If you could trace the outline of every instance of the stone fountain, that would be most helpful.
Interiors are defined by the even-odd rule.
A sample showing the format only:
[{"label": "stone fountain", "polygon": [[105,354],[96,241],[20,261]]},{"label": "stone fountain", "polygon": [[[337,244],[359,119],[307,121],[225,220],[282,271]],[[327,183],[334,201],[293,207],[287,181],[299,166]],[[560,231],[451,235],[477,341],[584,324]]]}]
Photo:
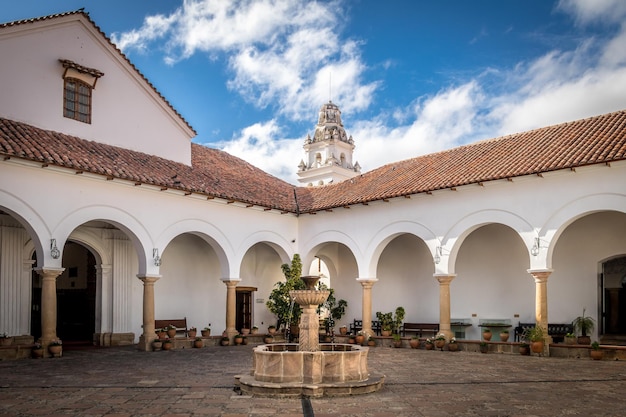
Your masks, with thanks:
[{"label": "stone fountain", "polygon": [[281,343],[261,345],[253,349],[253,369],[250,375],[236,377],[237,384],[244,393],[265,396],[328,396],[361,394],[374,392],[380,389],[384,381],[384,375],[371,375],[368,370],[367,362],[368,348],[357,345],[334,343],[319,343],[319,320],[316,307],[327,299],[331,292],[314,289],[320,277],[316,276],[302,277],[307,289],[290,291],[290,296],[303,310],[299,325],[299,343]]}]

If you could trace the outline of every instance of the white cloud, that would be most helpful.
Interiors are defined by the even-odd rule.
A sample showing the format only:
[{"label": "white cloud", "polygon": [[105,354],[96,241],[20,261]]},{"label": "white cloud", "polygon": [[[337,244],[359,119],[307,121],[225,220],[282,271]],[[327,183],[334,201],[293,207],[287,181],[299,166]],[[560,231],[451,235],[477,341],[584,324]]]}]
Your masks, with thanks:
[{"label": "white cloud", "polygon": [[280,128],[275,119],[261,123],[257,123],[242,130],[239,136],[225,142],[211,144],[225,151],[244,160],[261,169],[277,177],[294,184],[297,183],[297,166],[302,157],[304,138],[298,139],[280,139]]},{"label": "white cloud", "polygon": [[[364,81],[367,64],[363,61],[359,40],[342,38],[340,28],[344,4],[339,0],[332,2],[311,2],[304,0],[249,0],[229,1],[185,0],[182,6],[169,16],[158,15],[147,18],[140,29],[111,37],[125,50],[143,49],[152,42],[164,39],[166,57],[172,64],[198,52],[226,55],[230,74],[228,87],[259,108],[271,106],[277,118],[247,127],[230,140],[217,144],[220,148],[292,183],[297,183],[297,165],[302,157],[303,138],[285,138],[278,117],[287,119],[311,121],[312,132],[319,106],[330,97],[340,105],[348,134],[355,138],[355,158],[366,171],[390,162],[444,149],[460,144],[595,115],[626,107],[626,7],[624,0],[560,0],[556,10],[570,14],[581,27],[589,24],[610,26],[605,36],[583,39],[576,48],[565,50],[556,49],[509,69],[493,67],[485,69],[479,76],[445,86],[435,95],[417,97],[405,106],[389,109],[367,120],[359,120],[359,111],[369,108],[382,81]],[[390,66],[395,61],[388,59],[371,65]]]}]

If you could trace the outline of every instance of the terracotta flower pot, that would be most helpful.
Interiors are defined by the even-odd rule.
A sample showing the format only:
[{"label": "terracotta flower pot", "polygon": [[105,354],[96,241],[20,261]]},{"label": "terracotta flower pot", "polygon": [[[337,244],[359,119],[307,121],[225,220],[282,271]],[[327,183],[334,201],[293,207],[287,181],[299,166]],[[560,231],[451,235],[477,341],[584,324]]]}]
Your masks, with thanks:
[{"label": "terracotta flower pot", "polygon": [[415,349],[419,348],[420,344],[420,343],[419,339],[410,339],[409,344],[411,348]]},{"label": "terracotta flower pot", "polygon": [[202,348],[204,345],[203,341],[201,340],[195,340],[194,343],[194,348]]},{"label": "terracotta flower pot", "polygon": [[601,350],[597,350],[593,349],[591,350],[590,351],[590,357],[595,360],[599,360],[603,359],[603,353]]},{"label": "terracotta flower pot", "polygon": [[482,335],[484,340],[486,341],[490,341],[492,337],[492,333],[489,329],[488,331],[483,331]]},{"label": "terracotta flower pot", "polygon": [[534,353],[542,353],[544,348],[544,342],[542,341],[531,341],[530,346],[531,351]]},{"label": "terracotta flower pot", "polygon": [[452,343],[448,345],[448,350],[451,351],[458,351],[459,349],[459,345],[456,343]]},{"label": "terracotta flower pot", "polygon": [[53,356],[54,357],[61,357],[62,353],[62,346],[58,345],[50,345],[49,347],[48,345],[48,350]]},{"label": "terracotta flower pot", "polygon": [[434,348],[434,344],[430,343],[425,343],[425,349],[428,350],[433,350]]},{"label": "terracotta flower pot", "polygon": [[189,330],[188,333],[188,337],[190,338],[194,338],[194,340],[197,334],[197,330]]},{"label": "terracotta flower pot", "polygon": [[163,344],[161,341],[157,340],[156,340],[152,342],[152,345],[153,351],[158,351],[162,350],[162,346]]},{"label": "terracotta flower pot", "polygon": [[176,329],[169,329],[167,330],[167,334],[170,338],[174,338],[176,334]]},{"label": "terracotta flower pot", "polygon": [[162,343],[162,349],[165,350],[170,350],[174,347],[173,346],[172,342],[168,341]]},{"label": "terracotta flower pot", "polygon": [[355,338],[355,339],[356,344],[360,344],[359,345],[363,343],[364,341],[364,335],[357,335]]},{"label": "terracotta flower pot", "polygon": [[32,357],[37,359],[39,358],[43,358],[44,351],[43,348],[38,348],[40,349],[33,349],[32,352]]},{"label": "terracotta flower pot", "polygon": [[342,335],[346,335],[347,333],[347,327],[343,326],[338,330],[340,330],[340,334]]},{"label": "terracotta flower pot", "polygon": [[435,347],[439,349],[442,349],[445,345],[445,340],[436,340],[435,343]]},{"label": "terracotta flower pot", "polygon": [[204,329],[206,330],[201,330],[202,337],[210,337],[211,330],[209,329]]},{"label": "terracotta flower pot", "polygon": [[509,333],[500,332],[500,340],[503,342],[508,342],[509,337]]}]

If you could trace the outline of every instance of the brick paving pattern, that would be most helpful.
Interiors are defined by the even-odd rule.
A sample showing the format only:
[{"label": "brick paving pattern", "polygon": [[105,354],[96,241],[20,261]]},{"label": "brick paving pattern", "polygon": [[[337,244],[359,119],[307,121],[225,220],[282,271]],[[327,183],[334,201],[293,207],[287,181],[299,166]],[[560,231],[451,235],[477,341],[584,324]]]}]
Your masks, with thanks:
[{"label": "brick paving pattern", "polygon": [[[130,347],[64,352],[64,358],[0,362],[0,416],[106,416],[111,417],[156,416],[172,417],[185,416],[258,417],[279,415],[283,417],[303,416],[303,401],[298,398],[261,398],[238,395],[234,390],[234,376],[249,372],[252,364],[251,345],[141,353]],[[315,417],[373,417],[506,416],[626,416],[626,363],[622,361],[594,361],[587,359],[524,357],[516,355],[398,349],[377,347],[370,350],[369,371],[386,374],[385,386],[379,392],[362,396],[311,398],[310,404]]]}]

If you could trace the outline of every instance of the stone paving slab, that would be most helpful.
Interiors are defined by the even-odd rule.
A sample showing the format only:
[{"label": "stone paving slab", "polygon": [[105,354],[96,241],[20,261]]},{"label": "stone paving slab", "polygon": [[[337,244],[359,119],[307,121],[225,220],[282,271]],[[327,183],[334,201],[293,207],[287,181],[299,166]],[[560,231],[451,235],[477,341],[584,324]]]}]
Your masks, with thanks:
[{"label": "stone paving slab", "polygon": [[[129,347],[64,352],[63,358],[0,362],[0,416],[103,416],[114,417],[149,416],[218,416],[225,417],[304,416],[302,399],[262,398],[239,395],[234,391],[234,377],[250,371],[252,364],[252,351],[249,345],[155,352],[141,352]],[[310,403],[315,417],[347,417],[532,416],[626,416],[626,361],[595,361],[583,359],[528,357],[516,355],[417,350],[377,347],[370,350],[369,371],[386,374],[385,385],[379,392],[360,396],[311,398]]]}]

